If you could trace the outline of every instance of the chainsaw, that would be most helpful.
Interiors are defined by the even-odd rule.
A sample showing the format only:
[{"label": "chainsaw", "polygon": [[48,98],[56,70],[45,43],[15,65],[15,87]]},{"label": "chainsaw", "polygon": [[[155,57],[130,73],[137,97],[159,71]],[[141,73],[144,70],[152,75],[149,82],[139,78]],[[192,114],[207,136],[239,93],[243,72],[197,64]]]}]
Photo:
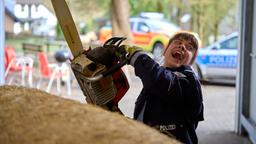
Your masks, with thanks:
[{"label": "chainsaw", "polygon": [[[121,60],[116,59],[111,62],[111,66],[107,66],[101,63],[96,62],[91,59],[93,58],[88,58],[87,54],[94,49],[84,50],[77,30],[73,19],[65,0],[51,0],[53,7],[62,30],[65,38],[73,56],[73,59],[71,59],[71,68],[75,76],[82,91],[86,98],[86,102],[88,103],[97,105],[111,111],[116,111],[121,112],[118,107],[118,103],[129,89],[128,81],[124,73],[120,68],[128,62],[125,59]],[[124,37],[113,37],[106,41],[102,47],[105,48],[114,47],[119,47],[120,45],[125,39]]]}]

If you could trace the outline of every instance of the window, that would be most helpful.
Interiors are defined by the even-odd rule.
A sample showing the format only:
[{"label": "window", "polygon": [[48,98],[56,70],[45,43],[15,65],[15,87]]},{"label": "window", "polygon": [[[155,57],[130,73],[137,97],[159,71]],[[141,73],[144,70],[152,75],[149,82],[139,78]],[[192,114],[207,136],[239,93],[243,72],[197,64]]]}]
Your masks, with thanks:
[{"label": "window", "polygon": [[228,40],[221,43],[220,44],[220,49],[237,49],[238,43],[238,37],[234,37],[230,39],[228,39]]},{"label": "window", "polygon": [[130,27],[132,31],[134,27],[134,22],[130,22]]},{"label": "window", "polygon": [[149,32],[149,28],[148,25],[147,25],[143,22],[139,22],[138,25],[137,31],[140,32]]}]

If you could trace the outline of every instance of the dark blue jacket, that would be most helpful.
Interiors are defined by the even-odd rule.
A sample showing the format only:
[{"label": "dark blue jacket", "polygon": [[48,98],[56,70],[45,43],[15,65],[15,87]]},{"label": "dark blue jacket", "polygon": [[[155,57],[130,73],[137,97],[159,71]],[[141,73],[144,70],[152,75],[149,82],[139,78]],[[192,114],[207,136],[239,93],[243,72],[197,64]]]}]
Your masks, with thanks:
[{"label": "dark blue jacket", "polygon": [[143,84],[143,88],[135,104],[134,119],[140,119],[141,114],[143,117],[142,121],[146,124],[153,127],[170,136],[173,136],[182,142],[187,143],[198,143],[197,136],[195,130],[197,126],[198,122],[203,120],[203,108],[201,88],[199,81],[190,67],[191,66],[182,66],[176,69],[166,68],[161,66],[144,53],[138,52],[133,57],[131,60],[131,64],[135,67],[135,74],[141,79]]}]

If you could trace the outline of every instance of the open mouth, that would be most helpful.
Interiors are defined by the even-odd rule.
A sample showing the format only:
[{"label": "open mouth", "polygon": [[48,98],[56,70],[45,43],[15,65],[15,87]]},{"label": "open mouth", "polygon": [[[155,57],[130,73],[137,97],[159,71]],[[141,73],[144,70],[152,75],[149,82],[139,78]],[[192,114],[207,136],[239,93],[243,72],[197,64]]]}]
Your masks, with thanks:
[{"label": "open mouth", "polygon": [[177,51],[173,53],[172,54],[172,55],[175,59],[182,60],[182,56],[183,57],[181,52]]}]

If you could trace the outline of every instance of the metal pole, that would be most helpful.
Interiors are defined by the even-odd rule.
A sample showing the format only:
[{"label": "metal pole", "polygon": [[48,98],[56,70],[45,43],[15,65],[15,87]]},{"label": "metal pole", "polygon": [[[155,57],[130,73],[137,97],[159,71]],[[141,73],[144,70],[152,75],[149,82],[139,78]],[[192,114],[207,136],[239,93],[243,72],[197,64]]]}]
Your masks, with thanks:
[{"label": "metal pole", "polygon": [[5,37],[5,11],[4,0],[0,0],[0,85],[3,85],[5,83],[4,79],[5,81],[4,74],[5,70],[4,63],[4,53]]}]

